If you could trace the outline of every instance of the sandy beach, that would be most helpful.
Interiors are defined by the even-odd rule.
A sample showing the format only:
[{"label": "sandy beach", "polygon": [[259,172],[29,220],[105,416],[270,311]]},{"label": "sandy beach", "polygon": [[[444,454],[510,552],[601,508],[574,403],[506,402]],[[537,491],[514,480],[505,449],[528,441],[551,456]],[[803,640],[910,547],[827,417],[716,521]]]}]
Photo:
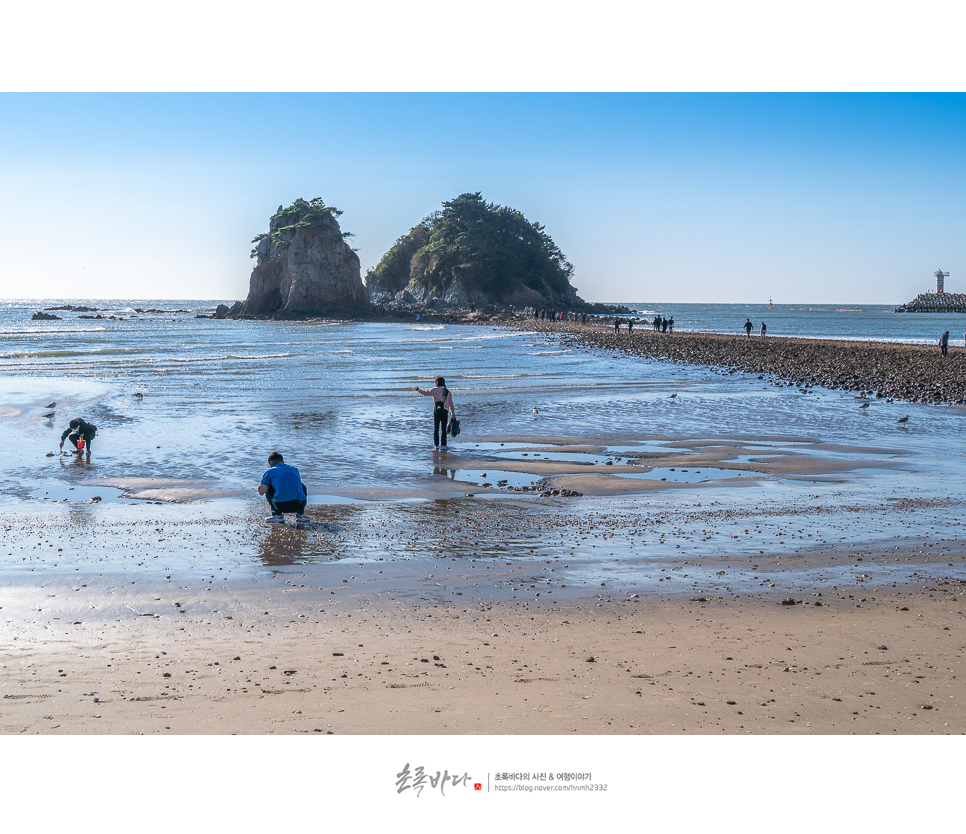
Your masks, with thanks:
[{"label": "sandy beach", "polygon": [[470,607],[402,604],[381,607],[361,597],[285,615],[224,614],[201,617],[166,611],[161,616],[101,623],[58,623],[21,630],[4,648],[2,733],[9,734],[295,734],[927,734],[961,733],[966,723],[963,666],[963,590],[958,585],[864,595],[868,592],[807,598],[786,606],[773,595],[710,600],[600,600],[583,604],[499,603]]},{"label": "sandy beach", "polygon": [[[118,520],[93,531],[69,522],[19,529],[6,517],[6,545],[24,561],[22,571],[6,583],[2,604],[1,733],[6,734],[711,734],[961,734],[965,726],[963,581],[955,577],[963,555],[956,540],[918,534],[914,525],[891,547],[874,542],[878,520],[859,508],[848,508],[858,527],[849,528],[826,510],[786,507],[794,524],[776,531],[747,511],[691,507],[675,518],[640,515],[590,497],[572,499],[490,495],[401,504],[310,507],[313,530],[265,529],[259,511],[213,520],[186,507],[163,507],[146,523],[112,506]],[[703,556],[675,557],[673,551],[714,535],[737,540],[736,529],[745,543],[709,545]],[[908,505],[894,510],[930,526],[950,508]],[[239,553],[254,539],[264,569],[253,572]],[[580,547],[601,556],[590,568],[568,562]],[[86,560],[108,560],[107,552],[131,563],[95,569]],[[75,571],[52,571],[72,548]],[[167,567],[176,552],[192,554],[193,562]]]}]

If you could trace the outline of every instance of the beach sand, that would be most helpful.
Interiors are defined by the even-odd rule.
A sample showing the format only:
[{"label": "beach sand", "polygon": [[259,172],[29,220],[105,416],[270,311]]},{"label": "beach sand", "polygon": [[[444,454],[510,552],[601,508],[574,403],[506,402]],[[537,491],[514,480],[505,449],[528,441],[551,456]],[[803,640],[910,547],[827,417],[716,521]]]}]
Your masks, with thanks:
[{"label": "beach sand", "polygon": [[23,567],[6,575],[0,618],[0,734],[19,734],[673,734],[950,734],[966,729],[964,594],[960,543],[928,533],[952,510],[941,502],[901,502],[890,508],[830,507],[815,495],[757,516],[758,498],[746,506],[686,503],[677,511],[649,508],[639,497],[554,499],[486,493],[479,497],[310,507],[311,529],[267,528],[260,503],[239,514],[211,517],[212,505],[155,506],[149,519],[140,507],[78,505],[64,518],[3,518],[6,548]]},{"label": "beach sand", "polygon": [[871,598],[827,600],[823,605],[783,605],[773,597],[689,601],[605,600],[580,604],[497,603],[470,607],[404,604],[375,607],[354,600],[296,616],[166,616],[103,623],[55,624],[21,630],[4,641],[2,733],[7,734],[256,734],[960,734],[966,725],[962,590],[903,590]]}]

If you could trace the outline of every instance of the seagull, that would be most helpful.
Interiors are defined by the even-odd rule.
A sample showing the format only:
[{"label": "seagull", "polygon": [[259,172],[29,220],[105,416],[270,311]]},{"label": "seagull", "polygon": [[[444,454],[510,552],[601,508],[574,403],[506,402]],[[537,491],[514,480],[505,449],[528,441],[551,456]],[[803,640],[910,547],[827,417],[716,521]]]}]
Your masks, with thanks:
[{"label": "seagull", "polygon": [[673,393],[667,397],[672,399],[676,397],[677,397],[677,393]]},{"label": "seagull", "polygon": [[535,414],[538,414],[539,412],[537,407],[533,407],[532,411],[534,415]]},{"label": "seagull", "polygon": [[863,402],[859,407],[860,409],[864,409],[868,408],[870,404],[867,402]]},{"label": "seagull", "polygon": [[52,401],[52,402],[46,405],[45,408],[54,408],[56,405],[56,401]]},{"label": "seagull", "polygon": [[51,418],[55,416],[55,412],[50,412],[43,415],[41,415],[45,418]]},{"label": "seagull", "polygon": [[140,392],[135,392],[132,396],[139,399],[143,398],[143,394]]},{"label": "seagull", "polygon": [[905,424],[909,420],[909,416],[905,415],[897,420],[897,423],[901,424]]}]

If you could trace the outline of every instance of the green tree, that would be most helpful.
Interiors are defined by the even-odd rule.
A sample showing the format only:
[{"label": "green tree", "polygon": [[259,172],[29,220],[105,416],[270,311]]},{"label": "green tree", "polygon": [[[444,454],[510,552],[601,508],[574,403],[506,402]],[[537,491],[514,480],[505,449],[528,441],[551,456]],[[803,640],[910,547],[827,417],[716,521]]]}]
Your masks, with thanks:
[{"label": "green tree", "polygon": [[456,282],[468,293],[479,291],[495,301],[510,296],[519,283],[549,297],[569,298],[574,293],[569,281],[574,269],[539,223],[530,223],[519,210],[486,202],[480,192],[463,194],[444,203],[441,211],[429,217],[399,240],[367,278],[367,286],[381,291],[396,292],[407,285],[427,289],[432,296],[442,296]]}]

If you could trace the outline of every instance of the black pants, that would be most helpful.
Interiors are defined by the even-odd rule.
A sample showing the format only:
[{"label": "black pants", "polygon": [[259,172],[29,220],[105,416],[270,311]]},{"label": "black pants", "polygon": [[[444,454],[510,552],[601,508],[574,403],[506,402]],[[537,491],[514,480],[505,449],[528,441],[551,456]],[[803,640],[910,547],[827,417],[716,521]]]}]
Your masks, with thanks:
[{"label": "black pants", "polygon": [[445,408],[434,408],[434,433],[433,431],[434,446],[438,446],[447,447],[447,436],[448,412]]},{"label": "black pants", "polygon": [[[274,499],[274,489],[270,484],[265,496],[270,506],[273,515],[281,515],[284,513],[294,513],[303,514],[308,500],[296,499],[276,502]],[[307,491],[304,483],[301,483],[303,491],[307,496]]]},{"label": "black pants", "polygon": [[[84,434],[85,448],[86,455],[90,455],[92,446],[92,442],[94,438],[94,434]],[[80,432],[75,432],[70,434],[67,439],[73,444],[76,450],[78,441],[81,436]]]},{"label": "black pants", "polygon": [[946,344],[941,344],[941,353],[943,356],[947,355],[948,349],[948,345]]}]

